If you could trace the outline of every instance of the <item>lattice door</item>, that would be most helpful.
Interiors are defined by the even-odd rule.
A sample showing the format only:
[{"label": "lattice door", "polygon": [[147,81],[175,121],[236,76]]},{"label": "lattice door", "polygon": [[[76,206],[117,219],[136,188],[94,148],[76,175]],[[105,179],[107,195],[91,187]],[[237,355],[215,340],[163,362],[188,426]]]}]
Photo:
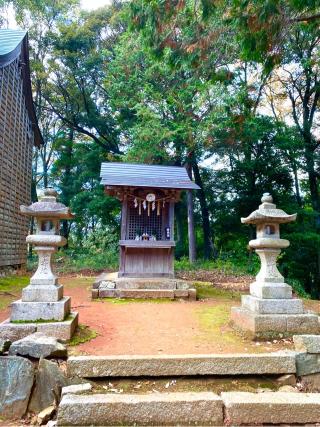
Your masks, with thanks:
[{"label": "lattice door", "polygon": [[160,211],[160,215],[157,215],[156,208],[154,211],[150,210],[150,216],[148,216],[148,211],[142,207],[141,215],[139,215],[139,209],[134,207],[133,202],[130,202],[128,207],[129,213],[127,235],[128,240],[135,239],[136,234],[148,233],[150,236],[154,234],[156,235],[157,240],[162,240],[162,208]]}]

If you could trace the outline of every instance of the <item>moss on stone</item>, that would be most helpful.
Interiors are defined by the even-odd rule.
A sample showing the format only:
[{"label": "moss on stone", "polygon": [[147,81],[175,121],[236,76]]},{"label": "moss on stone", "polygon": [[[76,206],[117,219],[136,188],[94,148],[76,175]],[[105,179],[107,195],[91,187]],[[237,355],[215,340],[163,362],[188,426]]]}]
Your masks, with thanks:
[{"label": "moss on stone", "polygon": [[83,343],[87,342],[97,337],[98,336],[98,332],[92,329],[86,325],[80,324],[79,324],[74,335],[68,343],[69,346],[76,346]]}]

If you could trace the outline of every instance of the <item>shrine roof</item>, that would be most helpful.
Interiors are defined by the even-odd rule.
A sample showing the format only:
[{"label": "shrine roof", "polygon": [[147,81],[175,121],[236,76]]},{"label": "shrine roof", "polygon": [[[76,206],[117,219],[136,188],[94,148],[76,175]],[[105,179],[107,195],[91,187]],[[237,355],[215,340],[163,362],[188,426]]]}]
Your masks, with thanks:
[{"label": "shrine roof", "polygon": [[107,163],[102,163],[100,176],[101,178],[101,183],[106,186],[118,186],[137,187],[160,188],[185,189],[189,190],[201,188],[190,179],[187,172],[187,170],[183,167],[137,164],[109,162]]}]

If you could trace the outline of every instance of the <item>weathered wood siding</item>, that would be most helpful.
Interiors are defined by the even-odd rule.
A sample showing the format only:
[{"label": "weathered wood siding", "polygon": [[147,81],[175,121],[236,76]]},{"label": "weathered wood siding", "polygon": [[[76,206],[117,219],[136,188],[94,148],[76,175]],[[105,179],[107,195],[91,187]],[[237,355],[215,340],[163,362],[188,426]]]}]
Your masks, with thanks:
[{"label": "weathered wood siding", "polygon": [[33,138],[31,125],[26,106],[23,88],[23,84],[19,62],[19,57],[10,64],[0,69],[0,268],[7,266],[16,266],[26,263],[26,245],[25,240],[28,229],[28,219],[19,213],[20,204],[29,204],[31,191],[32,156]]}]

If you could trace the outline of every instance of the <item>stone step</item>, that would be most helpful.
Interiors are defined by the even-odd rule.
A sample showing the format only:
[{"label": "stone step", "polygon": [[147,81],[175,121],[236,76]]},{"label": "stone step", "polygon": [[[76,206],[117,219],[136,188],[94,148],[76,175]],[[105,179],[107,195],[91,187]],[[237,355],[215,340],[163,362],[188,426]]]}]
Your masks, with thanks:
[{"label": "stone step", "polygon": [[239,426],[243,425],[316,424],[320,421],[320,393],[280,392],[264,392],[260,393],[244,392],[223,392],[220,397],[212,392],[176,392],[174,393],[131,394],[71,394],[73,393],[63,394],[58,410],[57,421],[57,426],[90,426],[127,425],[161,425],[165,426],[174,425],[228,425]]},{"label": "stone step", "polygon": [[85,378],[104,377],[120,377],[167,376],[224,375],[249,375],[282,374],[295,373],[296,369],[295,352],[277,352],[275,353],[245,354],[181,355],[131,356],[70,356],[67,362],[67,370],[69,376],[76,376]]},{"label": "stone step", "polygon": [[73,426],[144,425],[223,425],[223,407],[222,402],[218,395],[211,392],[197,393],[160,393],[132,395],[126,394],[117,395],[111,394],[97,394],[83,395],[67,394],[63,396],[58,409],[57,426]]},{"label": "stone step", "polygon": [[196,290],[194,289],[134,289],[92,289],[92,298],[116,298],[139,299],[160,299],[164,298],[173,299],[178,298],[185,299],[189,299],[196,300]]},{"label": "stone step", "polygon": [[227,392],[220,394],[225,407],[225,415],[228,425],[236,425],[277,424],[297,424],[318,423],[320,419],[320,394],[316,393],[298,393],[276,392],[253,393],[245,392]]}]

